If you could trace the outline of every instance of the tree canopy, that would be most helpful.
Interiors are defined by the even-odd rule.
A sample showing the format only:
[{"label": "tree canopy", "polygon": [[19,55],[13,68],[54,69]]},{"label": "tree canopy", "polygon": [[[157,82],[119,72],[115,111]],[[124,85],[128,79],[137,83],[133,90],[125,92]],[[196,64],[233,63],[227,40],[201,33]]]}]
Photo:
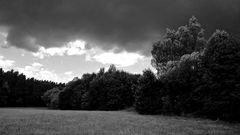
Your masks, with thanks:
[{"label": "tree canopy", "polygon": [[201,26],[196,17],[193,16],[193,17],[189,19],[189,21],[188,25],[182,26],[177,29],[178,30],[173,30],[167,29],[165,35],[162,40],[159,41],[153,44],[153,48],[151,52],[152,54],[152,60],[151,62],[153,66],[157,71],[159,75],[163,74],[167,71],[166,66],[169,61],[177,61],[185,54],[190,54],[195,51],[199,51],[204,48],[205,44],[206,46],[206,41],[204,37],[204,30]]},{"label": "tree canopy", "polygon": [[58,84],[53,82],[37,80],[33,78],[26,78],[26,76],[22,74],[19,74],[19,72],[13,70],[4,72],[0,67],[0,107],[19,106],[23,106],[21,107],[28,106],[45,106],[45,105],[41,98],[44,92],[57,86],[61,86],[65,84]]}]

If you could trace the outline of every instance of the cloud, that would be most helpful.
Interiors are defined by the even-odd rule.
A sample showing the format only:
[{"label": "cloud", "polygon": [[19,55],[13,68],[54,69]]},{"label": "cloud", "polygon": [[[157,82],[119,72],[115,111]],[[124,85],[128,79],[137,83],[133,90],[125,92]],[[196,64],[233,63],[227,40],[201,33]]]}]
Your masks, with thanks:
[{"label": "cloud", "polygon": [[8,70],[12,67],[14,66],[15,61],[6,59],[5,58],[4,56],[0,56],[0,68],[3,68],[3,70]]},{"label": "cloud", "polygon": [[36,52],[39,50],[39,47],[44,47],[45,49],[62,46],[71,41],[79,39],[84,40],[92,46],[101,48],[105,50],[110,50],[117,46],[121,51],[134,52],[140,52],[150,55],[151,43],[160,38],[166,27],[175,28],[180,25],[184,25],[187,23],[187,19],[193,15],[197,16],[208,31],[207,32],[212,32],[218,28],[224,29],[232,33],[240,33],[240,0],[200,0],[196,1],[190,0],[110,0],[19,0],[15,1],[11,0],[0,0],[0,25],[4,26],[9,28],[7,37],[7,41],[12,45],[17,47]]},{"label": "cloud", "polygon": [[7,34],[6,31],[2,30],[1,26],[0,28],[0,47],[5,48],[9,47],[8,46],[8,43],[6,39],[7,38]]},{"label": "cloud", "polygon": [[102,48],[95,48],[87,49],[85,55],[85,60],[88,61],[95,61],[104,64],[114,64],[119,67],[127,67],[131,66],[144,59],[146,57],[138,52],[135,52],[119,51],[118,48],[115,48],[111,50],[107,51],[100,49]]},{"label": "cloud", "polygon": [[39,63],[34,62],[32,65],[34,67],[41,68],[43,65]]},{"label": "cloud", "polygon": [[125,67],[130,66],[135,64],[140,60],[144,58],[145,57],[141,55],[136,53],[121,52],[119,53],[110,52],[106,52],[104,53],[95,55],[94,57],[93,55],[93,59],[94,59],[99,62],[105,64],[114,64],[121,67]]},{"label": "cloud", "polygon": [[85,54],[86,50],[85,49],[85,42],[83,41],[77,40],[72,42],[66,43],[68,44],[62,47],[56,47],[45,49],[44,47],[40,47],[40,50],[39,48],[38,52],[33,53],[33,56],[37,57],[41,59],[42,59],[47,56],[61,56],[70,55],[68,56],[77,55],[81,55]]},{"label": "cloud", "polygon": [[44,68],[44,65],[43,65],[39,63],[33,63],[33,64],[26,66],[22,68],[16,67],[15,69],[21,73],[25,74],[28,78],[34,77],[35,79],[44,80],[49,80],[57,82],[67,82],[71,80],[74,77],[69,75],[67,76],[60,76],[59,74],[55,73],[55,71]]},{"label": "cloud", "polygon": [[74,73],[72,71],[68,71],[63,74],[70,76]]},{"label": "cloud", "polygon": [[65,46],[61,47],[57,47],[45,49],[46,48],[41,47],[38,52],[34,53],[32,53],[34,57],[36,57],[40,59],[42,59],[46,57],[55,56],[65,56],[80,55],[80,56],[85,54],[85,59],[86,61],[90,61],[94,60],[103,64],[114,64],[118,66],[125,67],[133,65],[138,62],[138,60],[144,58],[144,56],[138,53],[131,53],[126,51],[122,51],[120,52],[115,50],[118,50],[118,48],[115,48],[106,52],[100,48],[95,47],[95,48],[88,49],[85,47],[86,43],[85,42],[80,40],[76,40],[68,43]]}]

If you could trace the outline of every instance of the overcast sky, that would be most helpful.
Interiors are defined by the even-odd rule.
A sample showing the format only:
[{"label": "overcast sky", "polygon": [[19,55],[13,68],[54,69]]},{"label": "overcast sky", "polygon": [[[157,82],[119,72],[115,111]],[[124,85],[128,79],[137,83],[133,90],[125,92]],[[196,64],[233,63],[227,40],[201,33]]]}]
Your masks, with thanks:
[{"label": "overcast sky", "polygon": [[166,28],[170,28],[175,29],[179,26],[187,24],[189,18],[193,15],[197,17],[208,35],[215,31],[215,29],[223,29],[231,33],[240,35],[240,0],[0,0],[0,67],[6,70],[14,69],[25,74],[29,77],[34,77],[38,79],[46,79],[61,82],[65,82],[70,80],[75,76],[80,76],[84,73],[91,72],[95,72],[101,67],[108,67],[111,63],[122,69],[135,73],[140,73],[143,69],[151,67],[150,62],[150,52],[153,42],[159,40],[164,33]]}]

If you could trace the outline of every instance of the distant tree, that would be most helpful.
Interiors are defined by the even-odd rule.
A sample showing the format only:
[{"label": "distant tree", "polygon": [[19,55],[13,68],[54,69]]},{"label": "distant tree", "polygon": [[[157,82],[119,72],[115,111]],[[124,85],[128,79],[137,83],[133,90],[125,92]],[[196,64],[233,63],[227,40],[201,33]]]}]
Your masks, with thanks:
[{"label": "distant tree", "polygon": [[4,86],[4,82],[3,78],[4,80],[3,76],[4,72],[0,67],[0,107],[7,106],[8,91],[7,90]]},{"label": "distant tree", "polygon": [[114,64],[110,65],[110,66],[108,70],[108,73],[113,73],[117,71],[117,69],[115,65]]},{"label": "distant tree", "polygon": [[62,109],[72,109],[76,110],[85,109],[89,109],[89,94],[88,94],[90,82],[96,77],[96,74],[92,73],[93,74],[87,74],[84,74],[81,79],[74,79],[68,83],[66,85],[60,93],[59,96],[59,108]]},{"label": "distant tree", "polygon": [[91,109],[96,110],[117,110],[122,109],[128,107],[132,105],[134,101],[133,92],[135,82],[136,84],[137,76],[127,73],[126,72],[117,70],[115,66],[111,65],[108,71],[103,74],[100,72],[98,73],[96,78],[90,83],[90,87],[88,95],[89,99],[89,105]]},{"label": "distant tree", "polygon": [[136,111],[142,114],[158,114],[161,112],[162,102],[162,98],[161,100],[162,95],[161,94],[163,86],[160,81],[159,81],[151,70],[145,70],[144,72],[143,70],[143,75],[139,78],[138,82],[138,86],[135,95],[135,107]]},{"label": "distant tree", "polygon": [[0,88],[0,107],[4,107],[8,106],[8,97],[9,87],[7,82],[3,82],[1,83],[2,85]]},{"label": "distant tree", "polygon": [[[81,79],[82,80],[82,84],[79,84],[79,87],[82,87],[80,88],[81,90],[81,109],[90,109],[89,104],[89,95],[90,83],[96,78],[96,74],[94,73],[90,74],[84,74]],[[104,68],[101,69],[103,70],[100,69],[99,73],[104,74]]]},{"label": "distant tree", "polygon": [[99,73],[98,71],[97,76],[101,76],[105,74],[105,68],[100,68]]},{"label": "distant tree", "polygon": [[23,106],[21,107],[28,106],[44,106],[43,100],[41,98],[44,92],[56,86],[58,86],[59,85],[53,82],[37,80],[33,78],[28,78],[23,74],[18,74],[20,73],[13,70],[12,70],[4,72],[1,68],[0,70],[0,106],[9,106],[7,107],[16,106]]},{"label": "distant tree", "polygon": [[75,102],[72,100],[76,100],[76,96],[74,99],[72,99],[74,94],[75,94],[73,90],[78,84],[80,81],[79,79],[75,78],[73,80],[66,84],[66,88],[65,86],[62,91],[59,94],[59,108],[62,109],[72,109],[73,103],[71,102]]},{"label": "distant tree", "polygon": [[81,109],[88,110],[117,110],[132,106],[134,101],[134,94],[137,83],[137,78],[138,80],[139,75],[135,75],[122,71],[117,70],[116,66],[112,64],[106,72],[105,72],[104,68],[101,68],[98,73],[85,74],[79,79],[75,79],[67,84],[59,94],[59,109],[75,109],[79,110]]},{"label": "distant tree", "polygon": [[50,108],[55,109],[59,107],[59,93],[61,92],[59,88],[55,87],[55,88],[49,90],[45,92],[43,96],[42,97],[43,101],[45,102],[46,106]]}]

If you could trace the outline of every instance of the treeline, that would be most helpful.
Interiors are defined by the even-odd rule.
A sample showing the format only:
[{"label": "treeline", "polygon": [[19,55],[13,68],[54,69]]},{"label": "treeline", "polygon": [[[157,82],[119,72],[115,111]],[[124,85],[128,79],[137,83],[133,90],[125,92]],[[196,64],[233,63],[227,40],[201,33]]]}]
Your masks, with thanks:
[{"label": "treeline", "polygon": [[187,25],[180,27],[176,30],[167,29],[165,36],[159,41],[153,44],[152,53],[152,65],[157,71],[157,75],[150,70],[145,70],[142,75],[134,74],[119,70],[112,64],[106,72],[103,67],[96,73],[84,74],[80,79],[76,78],[65,85],[44,81],[38,81],[34,79],[28,79],[23,75],[13,71],[4,72],[0,69],[0,106],[42,106],[44,102],[49,108],[60,109],[87,110],[118,110],[130,107],[134,107],[136,111],[142,114],[159,114],[193,116],[230,121],[236,121],[240,122],[240,43],[239,39],[224,31],[218,30],[207,39],[205,37],[203,28],[196,18],[192,17]]},{"label": "treeline", "polygon": [[143,71],[143,75],[135,75],[122,71],[117,70],[113,64],[108,71],[101,69],[98,73],[84,74],[81,79],[76,79],[70,82],[64,88],[55,88],[48,91],[44,94],[43,99],[47,105],[52,108],[67,109],[100,110],[118,110],[133,106],[138,113],[145,114],[157,114],[194,116],[231,121],[240,121],[240,43],[238,39],[224,31],[217,30],[209,39],[205,39],[204,31],[196,18],[192,17],[187,25],[180,27],[176,30],[167,29],[165,36],[153,45],[152,54],[152,65],[157,69],[157,75],[149,70]]},{"label": "treeline", "polygon": [[[60,85],[56,83],[48,81],[43,81],[37,80],[33,78],[26,78],[26,76],[17,72],[12,70],[4,72],[2,68],[0,68],[0,107],[26,107],[45,106],[45,104],[41,98],[44,92],[54,87],[56,87]],[[59,84],[63,85],[65,84]]]},{"label": "treeline", "polygon": [[88,110],[118,110],[133,106],[134,102],[134,94],[136,90],[137,82],[140,75],[131,74],[123,71],[117,70],[115,66],[111,65],[107,71],[102,67],[98,73],[84,74],[80,79],[76,78],[72,81],[66,84],[66,87],[62,88],[54,88],[48,91],[43,95],[43,99],[48,107],[52,108],[67,109],[74,109],[81,110],[79,109]]}]

